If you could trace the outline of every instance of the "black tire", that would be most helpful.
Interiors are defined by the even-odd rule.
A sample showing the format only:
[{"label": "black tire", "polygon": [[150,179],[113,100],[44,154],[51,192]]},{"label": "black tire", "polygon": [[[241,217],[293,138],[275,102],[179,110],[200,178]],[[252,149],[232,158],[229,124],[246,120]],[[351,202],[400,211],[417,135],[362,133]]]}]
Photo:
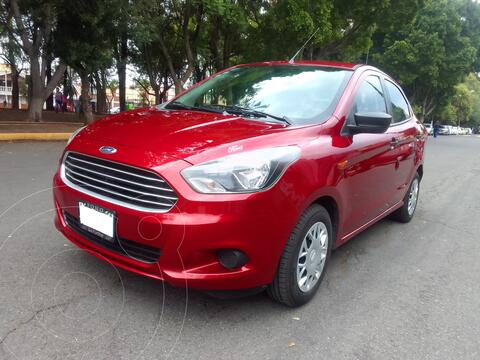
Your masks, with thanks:
[{"label": "black tire", "polygon": [[[272,283],[267,287],[267,292],[272,299],[290,307],[296,307],[304,304],[311,300],[317,291],[323,279],[330,256],[333,240],[331,219],[326,209],[322,206],[315,204],[310,207],[303,213],[291,234],[286,244],[279,263],[278,268]],[[296,272],[299,253],[302,245],[303,240],[310,228],[317,222],[321,222],[326,226],[328,235],[328,247],[324,265],[319,279],[313,287],[308,292],[303,292],[298,285]]]},{"label": "black tire", "polygon": [[[414,215],[418,202],[418,196],[420,188],[420,177],[417,171],[407,191],[403,200],[404,202],[403,206],[391,214],[390,218],[394,220],[402,223],[406,223],[410,222]],[[418,183],[418,188],[417,199],[413,208],[413,212],[409,212],[408,207],[409,209],[409,201],[410,195],[412,191],[412,187],[415,181],[419,182]]]}]

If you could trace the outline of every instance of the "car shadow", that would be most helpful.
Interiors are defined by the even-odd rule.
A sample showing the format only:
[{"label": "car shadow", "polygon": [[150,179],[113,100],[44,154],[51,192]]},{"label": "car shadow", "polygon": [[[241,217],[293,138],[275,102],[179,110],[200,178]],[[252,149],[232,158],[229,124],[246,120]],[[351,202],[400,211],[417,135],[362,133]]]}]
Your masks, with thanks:
[{"label": "car shadow", "polygon": [[[234,294],[230,297],[220,298],[213,297],[204,292],[191,289],[176,288],[162,282],[125,271],[119,269],[125,289],[133,296],[144,296],[164,299],[165,311],[177,313],[186,313],[191,321],[208,319],[212,320],[221,313],[228,313],[231,318],[238,316],[245,317],[247,313],[255,317],[270,316],[274,314],[297,311],[276,303],[269,298],[265,291],[253,295],[243,296]],[[389,243],[398,239],[392,239],[389,235],[405,225],[385,219],[375,224],[332,252],[326,275],[317,295],[308,306],[312,306],[321,299],[323,303],[331,297],[340,302],[335,286],[331,285],[335,281],[346,281],[351,275],[356,274],[362,263],[363,258],[368,257],[370,251],[374,250],[381,253],[383,247],[388,247]],[[381,264],[376,268],[376,261],[368,261],[369,271],[376,272],[382,271]]]}]

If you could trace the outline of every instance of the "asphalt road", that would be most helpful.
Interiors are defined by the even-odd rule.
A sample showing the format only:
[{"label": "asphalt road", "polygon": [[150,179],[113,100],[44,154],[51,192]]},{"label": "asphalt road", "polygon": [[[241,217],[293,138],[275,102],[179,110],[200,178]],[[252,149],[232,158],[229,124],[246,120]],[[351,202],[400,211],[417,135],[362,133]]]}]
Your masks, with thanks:
[{"label": "asphalt road", "polygon": [[183,359],[402,359],[480,359],[480,137],[441,137],[429,141],[419,204],[415,218],[407,226],[384,219],[333,253],[327,274],[318,294],[310,304],[297,309],[289,309],[272,302],[263,294],[244,299],[223,301],[212,299],[201,293],[178,289],[116,269],[71,246],[54,228],[52,223],[51,178],[64,143],[0,143],[0,359]]}]

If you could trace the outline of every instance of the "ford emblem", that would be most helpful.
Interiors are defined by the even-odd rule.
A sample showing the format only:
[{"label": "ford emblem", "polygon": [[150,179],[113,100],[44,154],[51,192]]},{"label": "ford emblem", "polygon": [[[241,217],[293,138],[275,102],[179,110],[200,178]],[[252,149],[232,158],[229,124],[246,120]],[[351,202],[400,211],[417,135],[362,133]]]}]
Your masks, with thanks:
[{"label": "ford emblem", "polygon": [[117,149],[111,146],[104,146],[100,147],[99,151],[104,154],[112,154],[117,152]]}]

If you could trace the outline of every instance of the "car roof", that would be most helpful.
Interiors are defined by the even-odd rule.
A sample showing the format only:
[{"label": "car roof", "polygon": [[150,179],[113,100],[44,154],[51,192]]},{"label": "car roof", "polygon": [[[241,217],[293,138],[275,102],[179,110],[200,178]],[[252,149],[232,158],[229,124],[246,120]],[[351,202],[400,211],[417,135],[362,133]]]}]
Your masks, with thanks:
[{"label": "car roof", "polygon": [[364,64],[357,64],[344,62],[328,61],[296,61],[292,62],[284,61],[270,61],[268,62],[259,62],[237,65],[238,66],[268,66],[285,65],[289,65],[293,66],[298,65],[315,66],[332,67],[351,70],[355,70]]}]

